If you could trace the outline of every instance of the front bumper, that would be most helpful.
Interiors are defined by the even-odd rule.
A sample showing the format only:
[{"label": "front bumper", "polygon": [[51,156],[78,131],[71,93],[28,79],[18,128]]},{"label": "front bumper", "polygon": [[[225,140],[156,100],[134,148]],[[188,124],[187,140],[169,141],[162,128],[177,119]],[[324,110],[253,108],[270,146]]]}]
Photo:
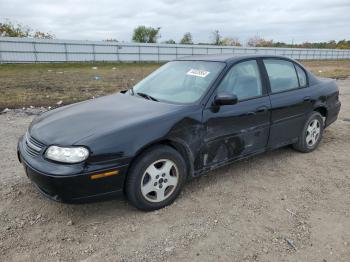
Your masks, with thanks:
[{"label": "front bumper", "polygon": [[[85,202],[89,200],[105,199],[112,196],[121,195],[123,192],[124,183],[128,165],[111,167],[112,166],[104,167],[99,165],[97,170],[90,172],[84,172],[76,173],[77,169],[74,165],[51,163],[47,163],[48,161],[39,157],[35,159],[26,152],[23,147],[23,139],[20,139],[18,145],[17,151],[19,160],[23,165],[27,176],[38,190],[47,197],[55,201],[71,203],[80,202]],[[119,174],[92,180],[91,176],[95,174],[99,174],[103,172],[113,171],[117,169]],[[64,166],[66,174],[53,175],[55,169],[55,165]],[[38,166],[39,161],[43,161],[43,168],[47,170],[39,170],[31,165],[31,162]],[[71,167],[72,174],[68,174]],[[51,168],[52,172],[48,169],[49,166]],[[95,169],[90,166],[89,169]]]}]

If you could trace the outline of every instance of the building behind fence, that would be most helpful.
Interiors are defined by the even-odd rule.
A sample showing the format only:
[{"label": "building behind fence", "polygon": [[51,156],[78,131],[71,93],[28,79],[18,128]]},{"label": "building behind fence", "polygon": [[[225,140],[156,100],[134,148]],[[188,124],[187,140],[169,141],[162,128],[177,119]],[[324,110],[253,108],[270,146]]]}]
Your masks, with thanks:
[{"label": "building behind fence", "polygon": [[160,62],[172,60],[181,57],[195,55],[220,54],[230,54],[234,56],[248,54],[280,55],[290,57],[296,59],[318,60],[333,59],[350,59],[350,50],[334,49],[313,49],[291,48],[268,48],[244,47],[200,45],[155,44],[129,43],[94,41],[53,40],[22,38],[0,37],[0,63],[34,63],[57,62],[92,62],[96,61],[101,62],[105,61],[114,62],[134,62],[151,61]]}]

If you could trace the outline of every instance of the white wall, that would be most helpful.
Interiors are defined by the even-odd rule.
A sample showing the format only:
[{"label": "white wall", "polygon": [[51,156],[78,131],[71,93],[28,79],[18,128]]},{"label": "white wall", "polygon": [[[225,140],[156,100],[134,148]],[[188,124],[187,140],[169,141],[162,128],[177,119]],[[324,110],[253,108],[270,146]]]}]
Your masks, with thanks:
[{"label": "white wall", "polygon": [[219,54],[230,54],[234,56],[248,54],[256,54],[279,55],[290,57],[296,59],[350,59],[350,50],[332,49],[312,49],[290,48],[264,48],[242,47],[236,47],[204,45],[181,45],[126,43],[111,42],[59,40],[53,40],[22,38],[0,37],[0,63],[33,63],[56,62],[87,62],[98,61],[129,62],[152,61],[159,62],[172,60],[180,57],[194,55]]}]

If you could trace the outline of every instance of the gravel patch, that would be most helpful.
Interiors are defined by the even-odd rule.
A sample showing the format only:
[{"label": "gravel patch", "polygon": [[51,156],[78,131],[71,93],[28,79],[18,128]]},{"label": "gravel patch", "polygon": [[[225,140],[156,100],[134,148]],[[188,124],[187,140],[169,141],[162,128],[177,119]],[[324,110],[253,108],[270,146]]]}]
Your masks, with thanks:
[{"label": "gravel patch", "polygon": [[350,261],[350,122],[341,120],[350,118],[350,96],[342,94],[350,91],[350,80],[337,80],[341,90],[342,109],[338,121],[325,130],[323,139],[318,149],[310,154],[299,153],[287,147],[224,167],[188,183],[178,199],[173,205],[161,210],[148,213],[140,212],[131,206],[123,199],[119,199],[95,203],[72,205],[57,203],[47,199],[37,192],[26,177],[23,170],[16,157],[16,143],[34,117],[48,108],[36,108],[9,110],[0,115],[0,203],[0,261],[183,261]]}]

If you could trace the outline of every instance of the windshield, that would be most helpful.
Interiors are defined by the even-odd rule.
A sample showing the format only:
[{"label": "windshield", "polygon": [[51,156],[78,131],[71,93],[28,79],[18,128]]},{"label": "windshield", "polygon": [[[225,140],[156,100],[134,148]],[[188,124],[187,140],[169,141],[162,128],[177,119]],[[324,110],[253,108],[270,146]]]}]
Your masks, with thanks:
[{"label": "windshield", "polygon": [[199,100],[203,96],[210,85],[216,78],[225,65],[224,63],[217,62],[195,61],[174,61],[166,64],[161,67],[134,86],[133,89],[134,94],[138,94],[143,97],[150,98],[161,101],[177,103],[193,103]]}]

